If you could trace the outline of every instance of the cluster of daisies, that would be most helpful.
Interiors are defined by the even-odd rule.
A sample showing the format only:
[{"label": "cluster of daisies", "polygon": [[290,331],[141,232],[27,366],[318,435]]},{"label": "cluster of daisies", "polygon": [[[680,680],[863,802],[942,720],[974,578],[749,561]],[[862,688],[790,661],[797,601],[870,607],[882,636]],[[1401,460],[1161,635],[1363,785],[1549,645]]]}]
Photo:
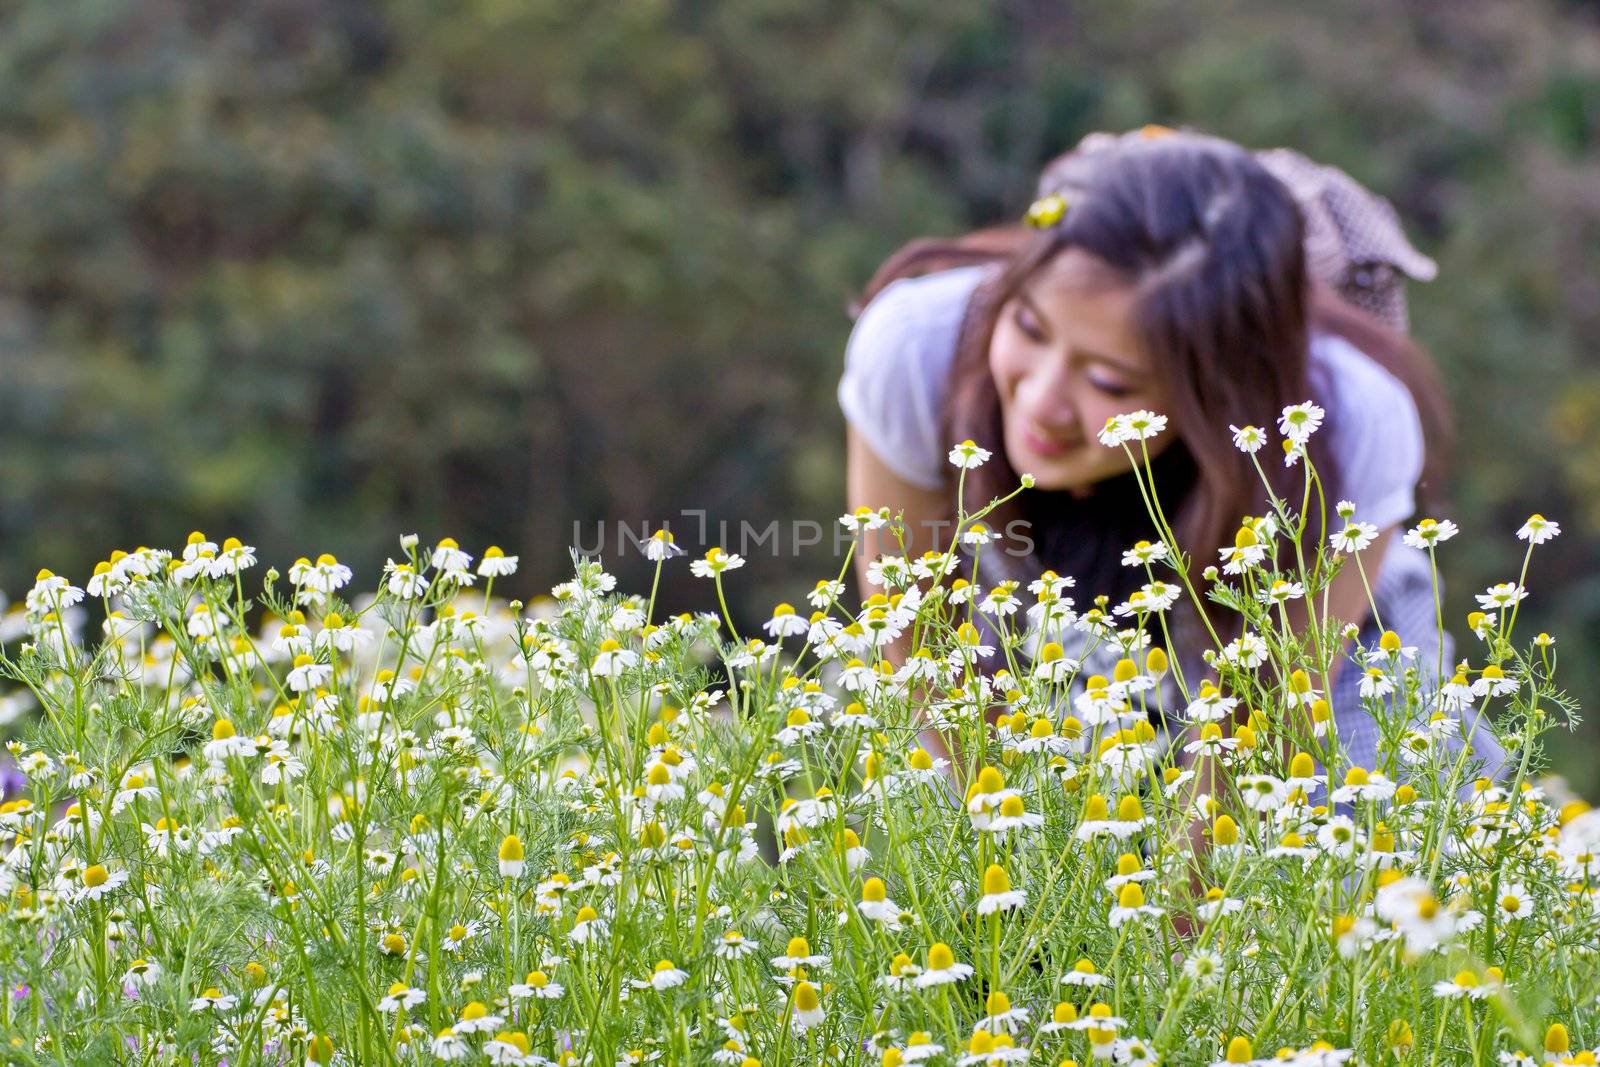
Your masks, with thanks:
[{"label": "cluster of daisies", "polygon": [[[665,613],[651,596],[625,594],[596,560],[532,603],[494,597],[517,557],[405,536],[372,594],[354,594],[350,569],[327,554],[259,575],[251,547],[194,533],[181,550],[116,551],[81,584],[43,570],[4,632],[0,669],[23,720],[0,817],[0,1028],[9,1063],[776,1065],[1595,1063],[1600,1026],[1600,816],[1537,777],[1539,743],[1569,708],[1552,683],[1553,641],[1513,637],[1526,572],[1480,596],[1472,657],[1434,679],[1397,633],[1346,660],[1383,741],[1366,765],[1351,759],[1328,704],[1331,650],[1275,625],[1289,600],[1314,609],[1330,565],[1359,557],[1373,539],[1353,508],[1307,570],[1274,570],[1302,518],[1278,500],[1271,515],[1251,518],[1203,581],[1243,615],[1241,632],[1211,651],[1207,678],[1191,678],[1153,637],[1197,590],[1170,535],[1128,547],[1122,560],[1147,580],[1127,599],[1076,601],[1070,576],[978,584],[989,506],[963,515],[947,551],[872,559],[865,602],[847,597],[843,568],[741,635],[720,592],[741,558],[715,547],[691,565],[715,585],[722,613]],[[1110,423],[1101,438],[1150,473],[1138,444],[1163,431],[1164,418],[1141,411]],[[1484,777],[1458,741],[1470,722],[1492,722],[1509,761],[1499,778]],[[1278,431],[1301,464],[1322,412],[1305,404],[1285,411]],[[640,546],[660,571],[683,552],[665,529]],[[850,532],[895,530],[886,508],[841,517]],[[1457,530],[1426,519],[1406,536],[1430,552]],[[970,440],[950,451],[963,476],[990,456]],[[1518,532],[1530,549],[1560,531],[1537,515]],[[1235,443],[1253,455],[1270,433],[1235,426]]]}]

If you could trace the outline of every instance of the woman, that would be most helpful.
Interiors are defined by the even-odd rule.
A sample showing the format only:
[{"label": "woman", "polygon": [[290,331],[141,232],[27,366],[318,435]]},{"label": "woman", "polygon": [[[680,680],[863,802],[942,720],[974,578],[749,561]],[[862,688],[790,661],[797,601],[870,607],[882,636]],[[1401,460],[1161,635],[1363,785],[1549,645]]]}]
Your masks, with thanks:
[{"label": "woman", "polygon": [[[1330,586],[1328,615],[1359,624],[1362,647],[1374,647],[1384,628],[1396,630],[1427,674],[1454,655],[1435,638],[1433,587],[1426,556],[1400,543],[1396,530],[1413,514],[1418,481],[1437,476],[1448,430],[1432,366],[1401,331],[1354,305],[1308,271],[1305,216],[1287,186],[1248,151],[1218,138],[1159,129],[1103,142],[1045,174],[1069,203],[1059,220],[1042,228],[993,228],[952,242],[918,241],[891,257],[870,284],[848,346],[838,397],[848,421],[848,504],[903,511],[912,554],[947,546],[955,470],[943,459],[951,443],[971,438],[995,457],[966,476],[968,502],[1006,496],[1026,471],[1038,485],[989,518],[990,528],[1023,532],[1007,550],[986,549],[983,581],[1012,577],[1025,585],[1047,567],[1075,579],[1078,592],[1121,600],[1146,579],[1141,569],[1121,566],[1122,554],[1139,540],[1158,540],[1123,451],[1102,446],[1095,435],[1110,416],[1143,408],[1168,416],[1167,431],[1151,442],[1157,487],[1180,546],[1201,568],[1232,542],[1241,517],[1267,513],[1266,492],[1249,458],[1230,440],[1229,426],[1274,426],[1283,407],[1314,399],[1326,415],[1308,450],[1333,500],[1348,499],[1381,532],[1361,557],[1373,582],[1371,604],[1357,567],[1345,567]],[[1378,766],[1378,731],[1357,693],[1358,672],[1340,655],[1329,688],[1335,726],[1352,765]],[[1175,615],[1173,651],[1192,686],[1206,669],[1186,651],[1201,647],[1201,619],[1193,610]],[[1303,469],[1264,463],[1278,496],[1300,503]],[[1478,728],[1471,745],[1492,776],[1505,761],[1490,731]],[[1213,627],[1237,627],[1237,616],[1211,605]],[[1310,549],[1327,534],[1312,518],[1305,542]],[[864,592],[868,551],[857,572]]]}]

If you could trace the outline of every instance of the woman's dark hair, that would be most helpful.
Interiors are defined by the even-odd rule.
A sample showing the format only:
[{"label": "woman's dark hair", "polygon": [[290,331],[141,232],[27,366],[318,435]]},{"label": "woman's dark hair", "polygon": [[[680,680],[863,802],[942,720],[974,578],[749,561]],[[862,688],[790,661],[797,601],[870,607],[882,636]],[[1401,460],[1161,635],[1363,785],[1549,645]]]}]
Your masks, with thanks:
[{"label": "woman's dark hair", "polygon": [[[1324,483],[1328,514],[1344,491],[1342,472],[1327,450],[1336,411],[1324,401],[1329,383],[1311,380],[1309,330],[1338,334],[1398,377],[1411,391],[1423,423],[1427,456],[1422,487],[1439,479],[1450,432],[1448,413],[1432,362],[1407,337],[1344,301],[1306,273],[1302,217],[1290,191],[1242,147],[1218,138],[1187,132],[1127,143],[1103,154],[1059,222],[1044,229],[1010,226],[986,229],[953,240],[919,239],[898,250],[874,275],[852,313],[894,279],[977,263],[999,265],[974,291],[963,319],[942,419],[945,441],[973,440],[995,455],[966,476],[967,500],[984,501],[1009,494],[1019,480],[1004,451],[999,395],[987,359],[999,312],[1030,278],[1064,249],[1079,248],[1101,264],[1109,282],[1134,288],[1133,328],[1162,383],[1177,438],[1155,459],[1156,486],[1195,579],[1232,540],[1241,516],[1266,513],[1267,495],[1249,458],[1234,448],[1228,426],[1253,424],[1274,433],[1281,408],[1310,399],[1324,403],[1328,419],[1310,441],[1310,454]],[[1027,520],[1035,548],[1031,574],[1047,567],[1075,578],[1082,593],[1122,599],[1145,579],[1141,570],[1120,566],[1121,552],[1141,538],[1156,539],[1131,472],[1097,483],[1086,497],[1030,489],[988,522],[1001,533],[1015,519]],[[1257,454],[1277,493],[1299,507],[1304,481],[1303,467],[1285,468],[1280,451]],[[1236,631],[1237,616],[1207,605],[1218,632]],[[1305,539],[1310,552],[1326,532],[1315,523],[1316,495]],[[952,506],[955,470],[947,468]],[[1008,576],[1030,574],[1025,565]]]}]

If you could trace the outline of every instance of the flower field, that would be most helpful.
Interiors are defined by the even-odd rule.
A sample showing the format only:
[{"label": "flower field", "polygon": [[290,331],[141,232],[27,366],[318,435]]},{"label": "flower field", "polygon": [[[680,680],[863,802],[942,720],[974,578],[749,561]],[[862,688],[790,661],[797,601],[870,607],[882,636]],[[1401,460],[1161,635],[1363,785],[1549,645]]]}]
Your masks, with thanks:
[{"label": "flower field", "polygon": [[[956,576],[960,556],[982,562],[992,501],[963,513],[948,552],[874,561],[875,595],[847,606],[852,557],[749,634],[722,613],[668,615],[589,561],[531,605],[493,595],[518,567],[514,556],[405,537],[370,594],[330,555],[263,572],[250,546],[194,534],[181,549],[115,552],[80,584],[43,570],[9,626],[0,675],[27,725],[10,750],[20,780],[0,810],[0,1023],[6,1062],[34,1064],[910,1064],[1594,1064],[1600,1017],[1600,815],[1545,794],[1540,755],[1576,713],[1553,679],[1556,641],[1514,631],[1529,557],[1560,528],[1536,515],[1516,534],[1528,543],[1523,574],[1481,595],[1459,665],[1424,662],[1393,633],[1351,663],[1380,734],[1374,766],[1352,765],[1327,706],[1342,625],[1318,600],[1339,569],[1371,565],[1358,502],[1334,507],[1343,525],[1307,555],[1294,538],[1327,505],[1304,446],[1321,412],[1298,404],[1281,423],[1286,461],[1305,470],[1305,495],[1242,521],[1234,546],[1197,580],[1148,488],[1163,542],[1128,549],[1149,583],[1116,605],[1055,574],[983,587]],[[1213,678],[1189,678],[1152,644],[1180,600],[1225,603],[1242,628],[1207,654]],[[1101,434],[1145,475],[1161,418],[1139,412]],[[1487,722],[1509,758],[1495,781],[1451,737]],[[1447,557],[1453,523],[1423,519],[1405,538],[1432,558]],[[721,593],[743,561],[716,547],[689,565]],[[684,565],[665,530],[645,544],[658,569]],[[893,528],[886,511],[843,516],[852,531]],[[968,441],[950,452],[962,474],[988,457]],[[1271,433],[1245,426],[1234,439],[1253,459]],[[1155,702],[1182,712],[1168,735],[1150,725]],[[898,640],[912,651],[898,666],[883,655]],[[85,640],[95,604],[103,639]]]}]

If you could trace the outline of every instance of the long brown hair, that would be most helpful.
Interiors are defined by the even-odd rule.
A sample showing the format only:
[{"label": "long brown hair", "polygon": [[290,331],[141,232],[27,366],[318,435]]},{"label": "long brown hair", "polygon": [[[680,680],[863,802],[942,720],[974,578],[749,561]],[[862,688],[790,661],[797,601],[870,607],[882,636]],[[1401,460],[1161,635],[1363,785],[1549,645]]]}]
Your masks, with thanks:
[{"label": "long brown hair", "polygon": [[[1177,438],[1154,461],[1157,488],[1182,550],[1191,558],[1194,581],[1232,539],[1241,516],[1265,514],[1268,497],[1248,457],[1234,449],[1227,426],[1253,424],[1273,432],[1282,407],[1323,396],[1326,383],[1312,383],[1309,356],[1310,329],[1341,336],[1399,378],[1412,393],[1423,424],[1427,456],[1421,490],[1437,487],[1451,435],[1447,406],[1432,361],[1410,339],[1347,302],[1306,271],[1303,219],[1290,191],[1242,147],[1218,138],[1187,132],[1149,140],[1133,140],[1098,155],[1094,167],[1060,222],[1041,230],[1019,226],[993,227],[953,239],[920,238],[899,249],[874,275],[852,310],[854,314],[892,280],[960,266],[990,264],[996,268],[978,285],[964,314],[941,420],[946,441],[970,438],[993,453],[991,461],[967,474],[967,499],[978,502],[1009,494],[1019,479],[1004,450],[999,396],[987,358],[1001,307],[1039,270],[1065,248],[1079,248],[1096,258],[1117,282],[1135,288],[1134,329],[1162,381]],[[1024,519],[1036,550],[1004,568],[1019,578],[1047,567],[1075,578],[1081,591],[1120,599],[1144,580],[1141,572],[1120,566],[1120,553],[1140,538],[1156,539],[1131,472],[1097,483],[1086,498],[1034,489],[1024,493],[988,524],[995,530]],[[1310,441],[1310,454],[1324,483],[1328,512],[1344,491],[1344,475],[1328,448],[1336,412],[1326,403],[1327,423]],[[1299,507],[1304,470],[1284,467],[1279,451],[1258,454],[1276,493]],[[1225,612],[1207,605],[1219,633],[1236,630]],[[1316,523],[1314,495],[1306,547],[1327,533]],[[946,468],[952,503],[954,468]]]}]

